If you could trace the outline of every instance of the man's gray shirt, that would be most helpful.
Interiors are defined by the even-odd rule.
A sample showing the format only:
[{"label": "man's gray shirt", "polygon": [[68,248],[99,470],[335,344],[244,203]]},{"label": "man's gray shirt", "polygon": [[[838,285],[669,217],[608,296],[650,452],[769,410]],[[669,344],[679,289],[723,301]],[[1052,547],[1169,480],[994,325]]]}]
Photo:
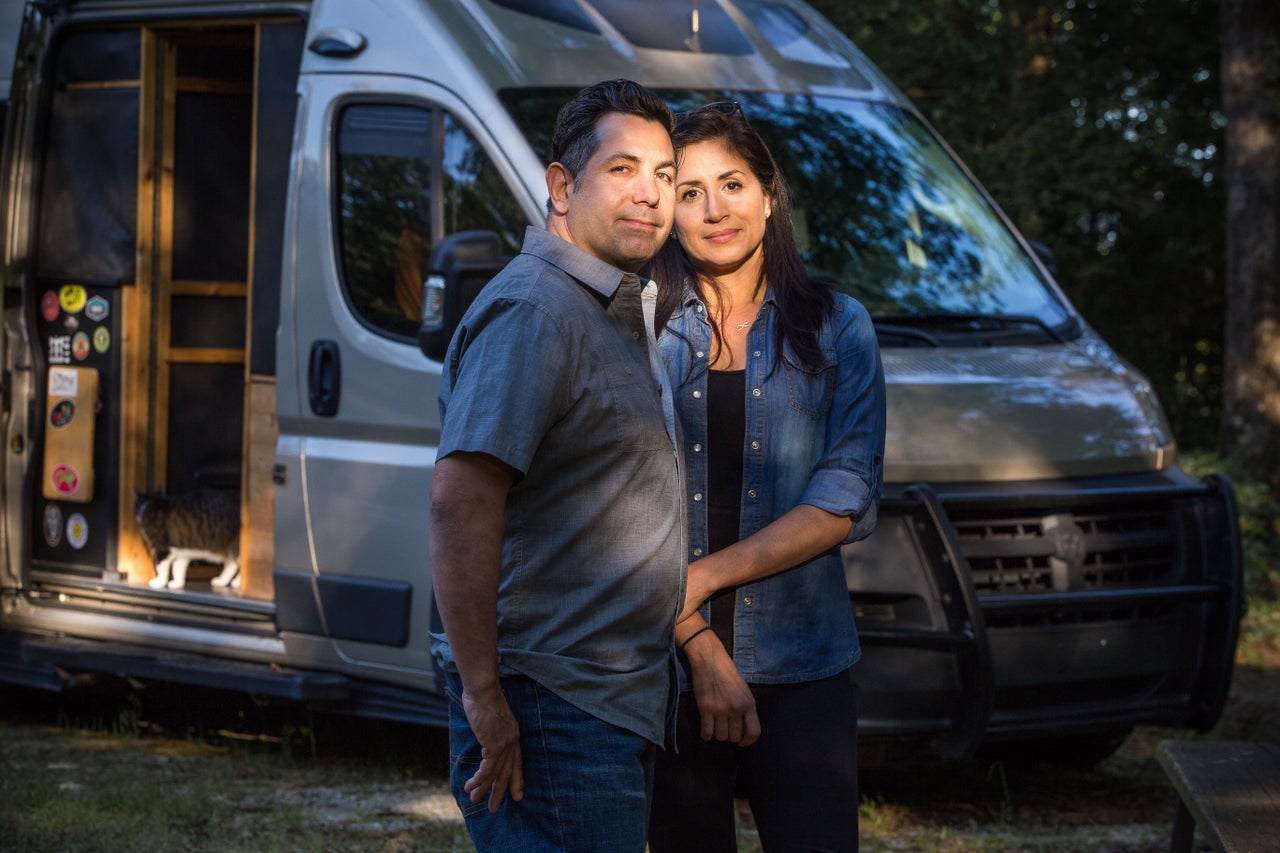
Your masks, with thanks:
[{"label": "man's gray shirt", "polygon": [[[439,398],[443,422],[439,458],[454,452],[481,452],[499,459],[520,473],[507,498],[498,610],[499,674],[524,674],[582,710],[661,745],[669,696],[672,629],[684,591],[687,531],[683,484],[671,395],[652,334],[653,285],[646,285],[644,320],[621,308],[620,284],[636,279],[543,230],[529,227],[521,254],[485,287],[460,324],[444,361]],[[455,670],[447,638],[433,633],[433,651],[446,669]]]}]

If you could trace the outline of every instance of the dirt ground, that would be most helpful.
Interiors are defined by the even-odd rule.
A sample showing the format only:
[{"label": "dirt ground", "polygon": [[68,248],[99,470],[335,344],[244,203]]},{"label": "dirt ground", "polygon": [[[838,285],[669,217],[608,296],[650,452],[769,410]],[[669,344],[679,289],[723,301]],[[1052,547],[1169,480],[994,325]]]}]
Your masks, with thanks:
[{"label": "dirt ground", "polygon": [[[150,689],[141,702],[136,692],[59,699],[5,688],[0,697],[0,850],[128,849],[143,836],[150,850],[471,850],[447,784],[447,746],[443,732],[410,726],[305,716],[298,711],[228,702],[226,695]],[[870,771],[863,773],[862,848],[871,851],[1102,851],[1106,853],[1153,853],[1168,850],[1174,796],[1154,756],[1160,739],[1193,735],[1164,729],[1138,729],[1112,757],[1089,769],[992,759],[956,766]],[[74,809],[63,820],[70,825],[41,831],[49,846],[22,833],[25,820],[54,820],[39,810],[47,799],[74,799],[106,786],[128,791],[136,778],[173,806],[158,811],[157,822],[171,822],[183,796],[214,801],[228,818],[202,827],[195,845],[161,833],[151,838],[146,824],[106,821],[125,837],[76,842]],[[1280,719],[1280,682],[1273,668],[1238,667],[1228,710],[1211,738],[1275,740]],[[759,850],[743,805],[740,850]],[[23,785],[43,785],[46,793],[25,799],[12,795]]]}]

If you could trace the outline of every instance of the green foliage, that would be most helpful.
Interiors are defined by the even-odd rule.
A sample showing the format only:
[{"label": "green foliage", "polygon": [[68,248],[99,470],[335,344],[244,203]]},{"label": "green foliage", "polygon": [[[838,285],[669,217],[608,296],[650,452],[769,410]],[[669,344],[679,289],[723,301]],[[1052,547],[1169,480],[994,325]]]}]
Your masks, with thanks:
[{"label": "green foliage", "polygon": [[1207,452],[1181,455],[1180,462],[1192,474],[1201,475],[1213,471],[1221,471],[1231,479],[1236,494],[1243,542],[1243,563],[1246,593],[1252,608],[1264,602],[1280,604],[1280,498],[1266,484],[1248,471],[1235,459],[1223,459]]},{"label": "green foliage", "polygon": [[1025,235],[1055,251],[1060,285],[1092,325],[1151,378],[1183,446],[1215,447],[1220,417],[1224,249],[1223,126],[1220,90],[1218,0],[1138,0],[1128,3],[1101,3],[1094,0],[890,0],[874,4],[811,0],[902,88],[974,172]]}]

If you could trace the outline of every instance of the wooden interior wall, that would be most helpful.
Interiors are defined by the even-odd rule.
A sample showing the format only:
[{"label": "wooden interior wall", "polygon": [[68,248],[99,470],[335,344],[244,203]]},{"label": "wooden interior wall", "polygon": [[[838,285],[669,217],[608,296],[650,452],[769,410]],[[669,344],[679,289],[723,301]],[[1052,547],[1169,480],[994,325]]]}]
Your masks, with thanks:
[{"label": "wooden interior wall", "polygon": [[[121,446],[119,571],[132,583],[145,582],[156,573],[133,516],[135,492],[163,486],[169,452],[168,435],[170,372],[174,364],[232,364],[244,366],[245,429],[241,477],[242,535],[242,565],[242,594],[271,599],[271,468],[274,458],[275,414],[274,378],[256,391],[248,373],[247,342],[244,348],[186,347],[171,338],[171,305],[175,296],[228,297],[244,300],[249,324],[249,281],[180,281],[173,277],[175,188],[175,113],[179,92],[220,92],[256,97],[252,83],[177,76],[177,53],[184,41],[210,38],[182,30],[164,31],[148,28],[143,30],[139,160],[137,280],[133,288],[123,288],[123,433]],[[251,241],[254,228],[252,200],[255,176],[251,165],[249,221],[245,223],[245,239]],[[251,465],[255,455],[263,456],[269,440],[269,459]],[[253,245],[249,243],[249,254],[251,270]],[[203,576],[197,569],[191,579]]]},{"label": "wooden interior wall", "polygon": [[154,227],[157,163],[156,126],[156,70],[160,47],[158,35],[154,30],[143,28],[141,41],[142,51],[139,110],[136,278],[133,286],[122,288],[121,394],[122,424],[120,448],[119,506],[120,516],[117,564],[118,571],[131,583],[144,583],[156,575],[153,564],[134,518],[135,490],[145,490],[148,485],[150,406],[150,343],[152,331],[152,304],[156,261]]},{"label": "wooden interior wall", "polygon": [[[246,352],[246,402],[241,539],[241,596],[269,600],[274,599],[274,486],[273,475],[278,427],[276,415],[276,381],[274,376],[254,376],[249,366],[253,363]],[[258,89],[255,85],[253,112],[253,155],[251,167],[251,188],[258,186]],[[257,209],[251,199],[250,220],[249,269],[254,270],[256,222]],[[253,299],[249,298],[246,307],[246,342],[253,342]],[[255,28],[254,68],[261,68],[261,26]],[[277,282],[257,282],[261,286],[278,286]]]}]

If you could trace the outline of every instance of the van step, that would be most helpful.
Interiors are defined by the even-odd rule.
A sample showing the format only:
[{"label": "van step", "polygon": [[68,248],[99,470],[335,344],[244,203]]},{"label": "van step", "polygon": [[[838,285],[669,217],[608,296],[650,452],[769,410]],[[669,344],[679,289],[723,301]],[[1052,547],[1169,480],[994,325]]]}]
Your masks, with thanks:
[{"label": "van step", "polygon": [[349,681],[341,675],[286,668],[273,664],[231,660],[192,653],[107,642],[66,638],[25,639],[21,645],[21,659],[26,668],[37,672],[49,666],[71,673],[92,672],[235,691],[260,696],[299,701],[347,699],[350,691]]}]

